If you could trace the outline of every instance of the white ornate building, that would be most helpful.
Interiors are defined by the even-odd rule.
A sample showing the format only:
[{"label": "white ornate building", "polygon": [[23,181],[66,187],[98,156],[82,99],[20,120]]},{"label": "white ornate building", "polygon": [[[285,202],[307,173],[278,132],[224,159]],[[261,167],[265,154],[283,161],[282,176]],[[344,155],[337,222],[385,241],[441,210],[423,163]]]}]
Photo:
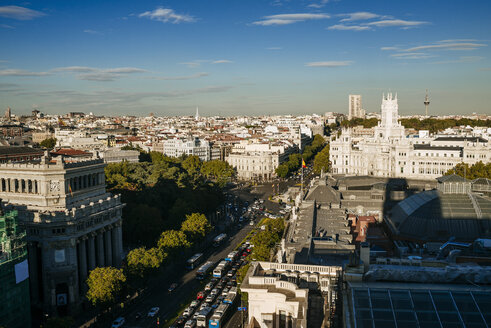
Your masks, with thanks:
[{"label": "white ornate building", "polygon": [[237,170],[237,178],[244,180],[258,180],[267,181],[276,177],[275,170],[281,163],[288,159],[288,155],[292,153],[294,147],[288,147],[284,145],[274,145],[268,142],[266,143],[250,143],[246,141],[235,145],[226,159],[227,162]]},{"label": "white ornate building", "polygon": [[404,128],[399,121],[397,96],[390,93],[382,98],[381,113],[381,120],[373,130],[373,134],[369,137],[357,135],[350,129],[343,129],[340,136],[332,138],[330,144],[330,158],[333,174],[348,175],[361,175],[422,179],[435,179],[459,163],[467,163],[471,165],[479,161],[486,163],[491,162],[491,154],[489,142],[485,138],[474,136],[441,136],[431,137],[423,131],[416,137],[407,136]]},{"label": "white ornate building", "polygon": [[119,266],[123,256],[122,233],[122,204],[119,196],[106,192],[104,168],[105,164],[102,159],[95,159],[76,161],[65,159],[61,156],[54,159],[45,155],[40,160],[22,163],[8,163],[0,164],[0,198],[15,206],[19,210],[21,223],[25,226],[27,234],[29,271],[31,287],[31,303],[47,313],[56,314],[74,313],[82,300],[86,289],[85,284],[89,271],[96,267],[111,266]]},{"label": "white ornate building", "polygon": [[174,138],[165,140],[162,142],[154,145],[153,150],[162,152],[166,155],[170,157],[179,157],[182,155],[194,156],[198,156],[202,161],[209,161],[211,158],[211,150],[209,142],[205,140],[195,137],[190,136],[187,138]]}]

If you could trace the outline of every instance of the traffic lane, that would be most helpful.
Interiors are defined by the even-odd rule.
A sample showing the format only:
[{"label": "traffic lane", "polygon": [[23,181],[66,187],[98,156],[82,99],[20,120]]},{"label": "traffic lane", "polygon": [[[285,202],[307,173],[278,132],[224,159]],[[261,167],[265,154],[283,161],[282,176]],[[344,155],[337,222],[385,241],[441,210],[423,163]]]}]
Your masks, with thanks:
[{"label": "traffic lane", "polygon": [[[195,279],[197,268],[185,274],[182,278],[182,283],[174,292],[169,294],[167,291],[167,286],[162,286],[163,293],[151,295],[152,301],[146,300],[145,303],[146,309],[143,315],[146,315],[150,308],[158,305],[160,308],[159,316],[161,325],[169,316],[174,314],[180,307],[181,304],[188,301],[196,289],[200,289],[201,285],[199,281]],[[246,236],[253,228],[252,226],[244,226],[235,236],[231,238],[226,246],[217,248],[204,262],[209,261],[216,263],[220,260],[224,259]],[[156,318],[151,319],[149,318],[142,322],[140,327],[156,327]],[[169,286],[173,282],[168,282]],[[134,311],[135,314],[139,311]]]}]

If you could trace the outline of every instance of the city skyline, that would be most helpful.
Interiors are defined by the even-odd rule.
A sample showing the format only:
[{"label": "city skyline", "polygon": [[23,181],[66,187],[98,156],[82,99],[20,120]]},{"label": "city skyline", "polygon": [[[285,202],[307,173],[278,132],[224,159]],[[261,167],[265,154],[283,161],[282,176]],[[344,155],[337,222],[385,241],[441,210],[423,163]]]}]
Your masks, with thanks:
[{"label": "city skyline", "polygon": [[363,108],[370,112],[379,112],[382,92],[398,92],[401,115],[424,114],[424,95],[429,88],[430,103],[429,115],[488,113],[491,97],[488,91],[491,80],[491,63],[489,59],[490,4],[485,2],[450,3],[441,1],[431,3],[420,1],[386,6],[382,1],[368,4],[362,1],[321,1],[276,1],[256,3],[177,1],[134,3],[127,1],[95,3],[69,4],[59,1],[48,1],[28,3],[16,1],[0,6],[0,33],[4,51],[0,57],[0,107],[10,106],[15,114],[26,114],[35,108],[50,114],[74,111],[93,112],[97,115],[146,115],[152,111],[157,115],[192,115],[198,105],[202,116],[222,115],[295,114],[334,112],[348,113],[348,94],[362,94]]}]

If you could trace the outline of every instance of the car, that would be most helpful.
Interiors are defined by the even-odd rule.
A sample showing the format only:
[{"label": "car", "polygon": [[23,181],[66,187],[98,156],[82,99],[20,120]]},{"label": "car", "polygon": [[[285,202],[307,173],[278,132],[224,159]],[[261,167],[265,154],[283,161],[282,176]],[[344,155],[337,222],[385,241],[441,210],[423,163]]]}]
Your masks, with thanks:
[{"label": "car", "polygon": [[179,316],[173,324],[174,325],[177,327],[183,327],[185,323],[188,320],[182,316]]},{"label": "car", "polygon": [[175,290],[178,286],[178,285],[177,283],[173,283],[169,286],[168,291],[169,293]]},{"label": "car", "polygon": [[195,328],[196,326],[196,320],[191,319],[187,321],[184,327],[187,328]]},{"label": "car", "polygon": [[118,317],[118,318],[114,320],[111,327],[114,328],[118,328],[123,326],[125,322],[125,318],[123,317]]},{"label": "car", "polygon": [[215,295],[209,294],[211,295],[208,295],[205,301],[207,303],[211,303],[209,304],[213,303],[216,297],[216,293]]},{"label": "car", "polygon": [[205,293],[204,291],[200,291],[199,293],[198,291],[197,298],[195,299],[199,300],[203,300],[204,299],[206,294]]},{"label": "car", "polygon": [[229,291],[229,289],[225,287],[222,291],[221,296],[227,296]]},{"label": "car", "polygon": [[204,289],[205,291],[209,291],[213,288],[214,284],[210,282],[208,283],[207,283]]},{"label": "car", "polygon": [[186,317],[190,317],[194,312],[194,309],[191,307],[189,307],[184,310],[182,315]]},{"label": "car", "polygon": [[155,307],[151,308],[147,315],[149,317],[153,317],[157,315],[160,309],[159,307]]},{"label": "car", "polygon": [[190,304],[190,307],[195,308],[199,305],[199,302],[197,300],[193,300]]}]

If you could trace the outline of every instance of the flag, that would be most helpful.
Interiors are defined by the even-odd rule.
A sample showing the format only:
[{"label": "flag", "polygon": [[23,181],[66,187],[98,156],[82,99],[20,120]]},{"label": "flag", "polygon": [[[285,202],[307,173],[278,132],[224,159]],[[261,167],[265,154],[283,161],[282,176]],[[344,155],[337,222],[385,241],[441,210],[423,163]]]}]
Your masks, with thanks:
[{"label": "flag", "polygon": [[68,185],[68,188],[71,196],[73,197],[73,195],[72,190],[70,185]]},{"label": "flag", "polygon": [[304,160],[302,158],[302,168],[306,168],[306,165]]}]

